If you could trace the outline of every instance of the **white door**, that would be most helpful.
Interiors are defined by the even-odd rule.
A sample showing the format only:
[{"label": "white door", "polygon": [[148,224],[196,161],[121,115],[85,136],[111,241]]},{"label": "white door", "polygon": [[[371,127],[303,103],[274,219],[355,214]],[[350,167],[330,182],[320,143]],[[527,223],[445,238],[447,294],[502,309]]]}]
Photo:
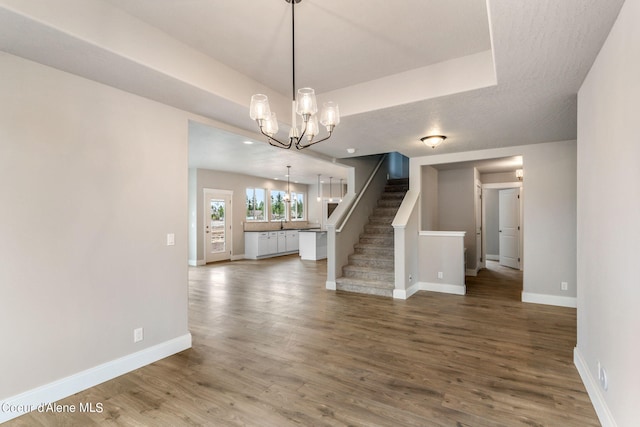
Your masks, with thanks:
[{"label": "white door", "polygon": [[520,226],[519,221],[520,199],[520,188],[512,188],[499,191],[499,264],[513,268],[520,268],[520,258],[519,254],[520,242]]},{"label": "white door", "polygon": [[232,238],[231,229],[232,207],[231,200],[232,192],[219,190],[205,190],[204,194],[205,222],[204,238],[205,244],[205,263],[230,259],[232,250],[231,246]]},{"label": "white door", "polygon": [[483,252],[482,231],[482,188],[481,184],[477,181],[476,186],[475,213],[476,241],[476,269],[478,270],[485,267],[484,262]]}]

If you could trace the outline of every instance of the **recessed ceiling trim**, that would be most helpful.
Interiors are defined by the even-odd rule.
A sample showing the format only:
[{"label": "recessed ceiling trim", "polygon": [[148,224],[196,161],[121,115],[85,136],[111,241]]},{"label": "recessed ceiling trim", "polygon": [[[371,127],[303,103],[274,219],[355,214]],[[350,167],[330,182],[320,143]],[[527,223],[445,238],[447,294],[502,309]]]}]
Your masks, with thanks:
[{"label": "recessed ceiling trim", "polygon": [[411,103],[493,86],[497,83],[492,50],[486,51],[408,71],[317,95],[319,100],[332,99],[340,99],[342,117]]}]

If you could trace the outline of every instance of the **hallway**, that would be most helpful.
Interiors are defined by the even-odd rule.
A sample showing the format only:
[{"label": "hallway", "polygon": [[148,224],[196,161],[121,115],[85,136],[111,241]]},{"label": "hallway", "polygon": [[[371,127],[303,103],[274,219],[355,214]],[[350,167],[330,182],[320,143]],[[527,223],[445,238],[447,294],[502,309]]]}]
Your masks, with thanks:
[{"label": "hallway", "polygon": [[466,276],[465,280],[466,284],[467,296],[486,298],[486,297],[498,300],[513,301],[521,301],[521,295],[523,288],[523,271],[503,266],[496,261],[486,261],[487,268],[479,271],[477,276]]}]

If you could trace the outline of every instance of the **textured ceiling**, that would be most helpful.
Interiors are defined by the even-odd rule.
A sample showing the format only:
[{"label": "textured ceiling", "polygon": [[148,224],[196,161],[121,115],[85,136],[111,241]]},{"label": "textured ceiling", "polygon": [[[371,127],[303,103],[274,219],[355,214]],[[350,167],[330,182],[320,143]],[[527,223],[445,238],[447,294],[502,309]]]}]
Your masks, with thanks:
[{"label": "textured ceiling", "polygon": [[[395,2],[378,0],[303,0],[296,8],[297,84],[315,87],[321,100],[331,99],[339,103],[344,118],[331,139],[313,147],[314,153],[331,158],[349,157],[346,148],[357,148],[355,156],[397,151],[410,157],[572,139],[576,138],[576,94],[618,14],[623,0],[418,0]],[[201,115],[206,123],[241,141],[249,137],[259,144],[266,144],[247,114],[251,93],[267,93],[281,122],[281,136],[286,133],[290,114],[290,6],[283,0],[241,2],[206,0],[32,0],[0,0],[0,49]],[[199,144],[190,159],[205,168],[203,147],[209,146],[219,157],[224,156],[222,137],[216,143],[216,132],[192,133],[192,144]],[[226,161],[240,172],[250,173],[260,168],[261,158],[244,146],[245,152]],[[424,146],[418,139],[431,131],[448,135],[446,142],[435,150]],[[278,151],[282,169],[302,153]],[[194,141],[206,134],[207,141]]]}]

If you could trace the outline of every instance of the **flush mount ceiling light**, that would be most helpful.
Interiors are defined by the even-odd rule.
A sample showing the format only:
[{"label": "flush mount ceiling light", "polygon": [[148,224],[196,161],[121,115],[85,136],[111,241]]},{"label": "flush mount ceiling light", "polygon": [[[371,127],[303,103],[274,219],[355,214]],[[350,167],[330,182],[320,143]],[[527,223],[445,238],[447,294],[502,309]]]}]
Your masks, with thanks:
[{"label": "flush mount ceiling light", "polygon": [[[270,145],[285,149],[289,149],[293,146],[300,150],[330,138],[335,127],[340,121],[338,105],[333,102],[327,102],[323,104],[323,109],[320,115],[320,122],[326,129],[329,134],[325,137],[317,140],[313,140],[319,134],[318,118],[316,114],[318,110],[314,89],[306,87],[298,90],[296,100],[295,67],[295,21],[294,6],[303,0],[284,0],[291,5],[292,39],[292,124],[288,142],[283,142],[275,137],[278,131],[278,126],[276,114],[271,112],[267,96],[263,94],[255,94],[251,97],[250,116],[258,125],[261,133],[267,137]],[[297,129],[296,114],[300,115],[303,121],[301,130]]]},{"label": "flush mount ceiling light", "polygon": [[443,142],[446,138],[446,136],[440,135],[430,135],[432,136],[427,136],[420,138],[422,142],[426,145],[432,147],[430,148],[435,148]]}]

